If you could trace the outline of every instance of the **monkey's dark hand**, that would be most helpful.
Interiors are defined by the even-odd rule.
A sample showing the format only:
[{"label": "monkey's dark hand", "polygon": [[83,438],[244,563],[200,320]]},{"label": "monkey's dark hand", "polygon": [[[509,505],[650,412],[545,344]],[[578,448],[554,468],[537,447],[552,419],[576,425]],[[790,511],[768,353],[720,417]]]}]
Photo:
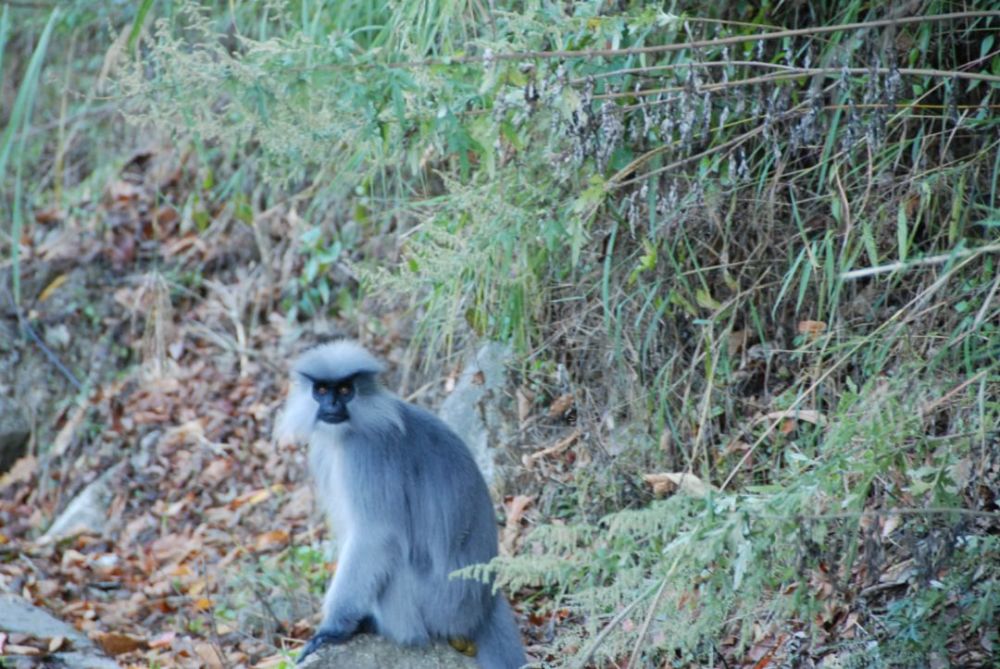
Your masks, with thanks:
[{"label": "monkey's dark hand", "polygon": [[320,628],[312,637],[303,649],[296,663],[301,665],[304,659],[316,651],[324,644],[339,644],[347,641],[351,635],[337,630]]}]

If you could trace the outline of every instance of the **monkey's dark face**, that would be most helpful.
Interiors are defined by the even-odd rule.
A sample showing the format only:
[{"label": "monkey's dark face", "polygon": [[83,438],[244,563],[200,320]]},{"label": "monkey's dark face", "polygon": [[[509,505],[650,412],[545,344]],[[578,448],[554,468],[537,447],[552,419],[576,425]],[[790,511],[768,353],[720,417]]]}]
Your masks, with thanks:
[{"label": "monkey's dark face", "polygon": [[312,395],[319,405],[317,412],[317,419],[322,422],[336,424],[347,421],[350,417],[348,410],[348,405],[355,395],[355,390],[353,379],[330,380],[316,379],[310,379],[312,383]]}]

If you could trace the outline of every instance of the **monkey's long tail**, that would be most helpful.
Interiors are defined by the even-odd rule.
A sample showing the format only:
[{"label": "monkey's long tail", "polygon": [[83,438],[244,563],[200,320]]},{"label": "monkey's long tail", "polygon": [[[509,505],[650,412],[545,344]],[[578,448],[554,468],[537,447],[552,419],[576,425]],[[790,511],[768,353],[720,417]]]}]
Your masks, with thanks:
[{"label": "monkey's long tail", "polygon": [[519,669],[527,663],[519,633],[510,607],[504,596],[498,593],[494,598],[494,604],[490,614],[478,631],[475,640],[477,647],[477,662],[482,669]]}]

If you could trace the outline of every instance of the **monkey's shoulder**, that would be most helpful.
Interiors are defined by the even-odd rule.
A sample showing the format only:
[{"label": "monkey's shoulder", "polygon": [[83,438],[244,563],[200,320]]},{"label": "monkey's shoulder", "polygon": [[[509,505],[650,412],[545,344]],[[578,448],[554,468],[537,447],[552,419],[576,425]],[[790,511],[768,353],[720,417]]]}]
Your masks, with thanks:
[{"label": "monkey's shoulder", "polygon": [[410,448],[416,450],[426,456],[441,456],[453,461],[475,465],[471,452],[466,444],[446,423],[431,412],[423,408],[400,400],[400,412],[403,422],[405,434],[404,438]]},{"label": "monkey's shoulder", "polygon": [[364,489],[410,490],[418,497],[428,488],[441,496],[443,504],[449,496],[467,496],[489,504],[489,493],[481,473],[470,450],[462,439],[440,419],[431,412],[393,397],[395,404],[393,411],[398,420],[380,425],[377,431],[351,430],[346,433],[341,451],[344,458],[342,465],[347,484]]}]

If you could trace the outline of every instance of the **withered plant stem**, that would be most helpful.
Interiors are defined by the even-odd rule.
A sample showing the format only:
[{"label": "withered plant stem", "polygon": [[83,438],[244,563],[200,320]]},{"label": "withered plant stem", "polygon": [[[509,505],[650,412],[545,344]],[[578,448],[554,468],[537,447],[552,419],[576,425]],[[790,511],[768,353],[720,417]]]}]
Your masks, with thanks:
[{"label": "withered plant stem", "polygon": [[935,15],[906,17],[787,30],[677,43],[618,49],[566,50],[548,50],[515,52],[447,58],[430,58],[413,61],[386,63],[387,67],[410,68],[444,65],[542,59],[615,57],[619,56],[668,52],[688,49],[717,47],[761,40],[772,40],[805,35],[815,35],[854,30],[925,23],[932,23],[963,19],[1000,17],[1000,11],[968,11]]}]

